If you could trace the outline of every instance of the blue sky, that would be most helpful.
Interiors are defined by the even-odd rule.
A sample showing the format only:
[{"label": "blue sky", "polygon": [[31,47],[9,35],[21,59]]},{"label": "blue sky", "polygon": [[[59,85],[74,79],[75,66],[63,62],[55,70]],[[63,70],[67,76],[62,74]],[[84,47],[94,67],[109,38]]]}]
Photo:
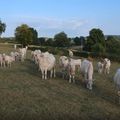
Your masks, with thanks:
[{"label": "blue sky", "polygon": [[4,22],[6,23],[7,27],[5,33],[2,34],[3,37],[7,37],[14,36],[15,29],[16,27],[21,25],[22,24],[26,24],[36,29],[37,30],[40,37],[54,37],[54,35],[62,31],[63,31],[70,37],[83,36],[87,36],[92,28],[99,28],[105,33],[103,34],[120,35],[120,6],[120,0],[1,0],[0,13],[0,19]]}]

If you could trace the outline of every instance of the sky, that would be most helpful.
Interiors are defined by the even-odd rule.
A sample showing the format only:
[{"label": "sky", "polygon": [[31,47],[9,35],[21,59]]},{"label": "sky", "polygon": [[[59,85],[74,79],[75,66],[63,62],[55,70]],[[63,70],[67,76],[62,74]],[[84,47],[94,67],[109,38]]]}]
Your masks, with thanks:
[{"label": "sky", "polygon": [[54,37],[54,35],[63,31],[69,36],[67,37],[85,36],[89,35],[89,31],[93,28],[98,28],[102,30],[105,35],[120,35],[120,5],[120,0],[1,0],[0,9],[0,20],[5,23],[6,23],[6,29],[5,33],[2,34],[2,37],[14,37],[15,29],[19,26],[23,24],[27,24],[30,27],[32,27],[37,30],[39,37]]}]

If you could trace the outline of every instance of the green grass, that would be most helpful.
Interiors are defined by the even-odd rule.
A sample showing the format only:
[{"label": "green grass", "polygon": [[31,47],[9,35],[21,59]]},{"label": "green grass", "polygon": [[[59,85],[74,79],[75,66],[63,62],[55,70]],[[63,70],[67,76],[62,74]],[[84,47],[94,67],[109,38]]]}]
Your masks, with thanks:
[{"label": "green grass", "polygon": [[[120,63],[112,62],[112,65],[110,75],[103,75],[105,74],[99,75],[95,70],[94,75],[94,79],[95,79],[92,92],[84,87],[80,74],[77,74],[76,79],[76,84],[68,84],[68,80],[64,80],[58,76],[54,79],[42,80],[41,76],[39,71],[38,73],[36,65],[30,60],[30,51],[28,51],[27,58],[24,62],[16,62],[12,64],[12,68],[0,68],[0,120],[31,120],[29,119],[36,120],[49,120],[47,119],[56,120],[120,120],[120,106],[118,103],[118,99],[116,95],[115,88],[112,78],[117,68],[120,67]],[[14,51],[13,46],[5,45],[0,45],[0,49],[1,53],[9,53],[10,51]],[[95,68],[97,60],[94,60],[94,68]],[[61,69],[57,68],[57,73],[59,73]],[[57,59],[60,56],[56,56]]]}]

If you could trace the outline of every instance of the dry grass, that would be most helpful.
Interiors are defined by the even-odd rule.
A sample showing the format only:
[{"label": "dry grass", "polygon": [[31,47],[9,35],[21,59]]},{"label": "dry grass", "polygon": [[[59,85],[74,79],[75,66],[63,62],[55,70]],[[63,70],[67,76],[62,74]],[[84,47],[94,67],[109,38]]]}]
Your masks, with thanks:
[{"label": "dry grass", "polygon": [[[26,61],[22,63],[20,62],[13,63],[12,68],[0,68],[0,120],[11,120],[9,119],[16,120],[49,120],[47,119],[56,120],[119,120],[120,116],[120,105],[118,105],[117,97],[116,97],[114,84],[112,78],[116,70],[120,65],[120,63],[112,63],[110,75],[99,75],[95,70],[94,75],[95,82],[92,91],[87,90],[84,86],[81,80],[81,75],[77,74],[76,80],[76,84],[69,84],[67,80],[63,80],[59,75],[55,79],[41,80],[40,74],[37,70],[37,68],[35,64],[31,62],[30,57],[30,50],[29,52]],[[2,52],[9,53],[9,51],[13,51],[13,47],[8,45],[0,45],[0,50],[2,54]],[[61,69],[57,68],[57,73],[59,73]],[[94,61],[94,66],[96,65],[96,61]]]}]

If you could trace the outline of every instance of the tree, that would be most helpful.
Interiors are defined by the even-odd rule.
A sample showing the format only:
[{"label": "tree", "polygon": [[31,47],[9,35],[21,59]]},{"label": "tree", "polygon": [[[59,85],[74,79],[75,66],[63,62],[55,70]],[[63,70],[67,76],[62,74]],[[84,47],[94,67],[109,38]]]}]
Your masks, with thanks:
[{"label": "tree", "polygon": [[45,45],[49,46],[53,46],[53,40],[54,39],[50,38],[45,42]]},{"label": "tree", "polygon": [[79,37],[75,37],[73,40],[76,46],[77,45],[81,45],[81,42]]},{"label": "tree", "polygon": [[111,53],[118,54],[120,53],[120,40],[112,36],[108,36],[106,42],[106,46],[107,52]]},{"label": "tree", "polygon": [[29,26],[25,24],[21,24],[23,25],[17,27],[15,31],[15,38],[18,42],[24,46],[25,46],[32,43],[33,39],[33,33],[29,27]]},{"label": "tree", "polygon": [[[87,38],[87,42],[86,47],[88,51],[93,51],[95,52],[94,49],[92,50],[92,48],[94,48],[93,46],[96,45],[97,46],[101,46],[105,48],[105,38],[103,33],[102,30],[98,29],[94,29],[96,28],[92,29],[89,33],[89,36]],[[101,45],[98,45],[99,44]],[[100,50],[100,49],[99,48],[99,50]]]},{"label": "tree", "polygon": [[39,39],[38,37],[38,43],[41,45],[45,45],[45,38],[44,37],[40,37]]},{"label": "tree", "polygon": [[75,45],[83,45],[84,47],[85,42],[85,38],[82,36],[78,37],[75,37],[74,40]]},{"label": "tree", "polygon": [[80,40],[81,44],[80,45],[84,46],[85,42],[85,37],[81,36],[80,35]]},{"label": "tree", "polygon": [[2,23],[1,19],[0,22],[0,38],[1,36],[1,35],[4,31],[5,33],[6,25],[5,23]]},{"label": "tree", "polygon": [[67,36],[68,35],[63,32],[61,32],[57,34],[54,36],[54,42],[55,46],[60,47],[68,47],[70,44],[70,42]]},{"label": "tree", "polygon": [[96,44],[92,46],[92,51],[94,52],[101,53],[105,53],[105,49],[102,44],[96,43]]},{"label": "tree", "polygon": [[32,38],[32,44],[37,44],[38,42],[38,34],[37,30],[36,30],[33,28],[29,28],[31,31],[33,35]]}]

